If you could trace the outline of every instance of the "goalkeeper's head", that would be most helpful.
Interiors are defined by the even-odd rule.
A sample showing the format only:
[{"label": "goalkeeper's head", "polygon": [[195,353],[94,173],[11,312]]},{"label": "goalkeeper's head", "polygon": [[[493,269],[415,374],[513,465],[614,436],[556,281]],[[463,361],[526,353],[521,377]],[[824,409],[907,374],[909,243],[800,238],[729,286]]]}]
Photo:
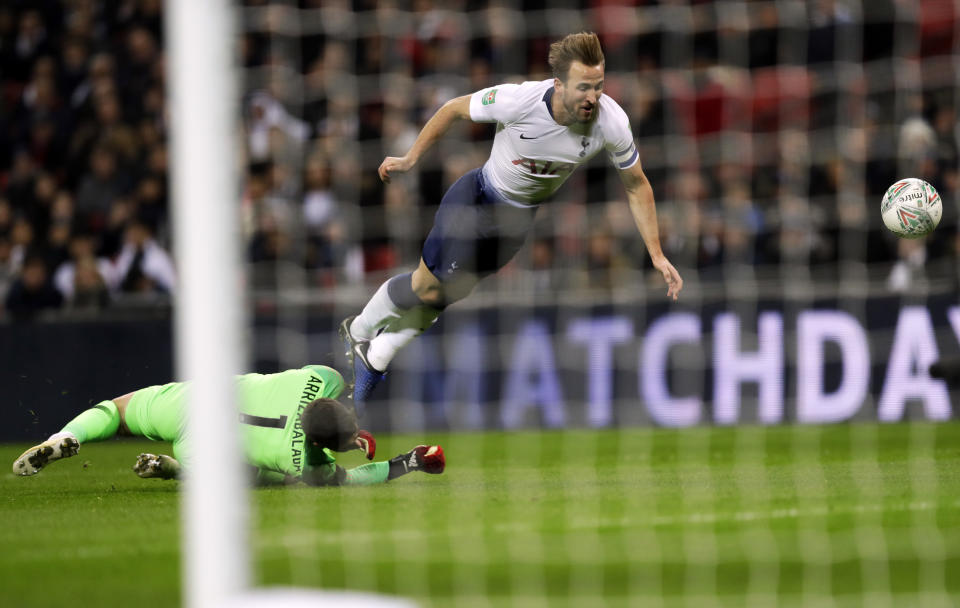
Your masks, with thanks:
[{"label": "goalkeeper's head", "polygon": [[307,440],[322,448],[326,448],[335,451],[348,451],[357,447],[356,440],[358,429],[358,424],[356,416],[352,409],[334,399],[326,398],[319,398],[308,404],[301,415],[301,425]]}]

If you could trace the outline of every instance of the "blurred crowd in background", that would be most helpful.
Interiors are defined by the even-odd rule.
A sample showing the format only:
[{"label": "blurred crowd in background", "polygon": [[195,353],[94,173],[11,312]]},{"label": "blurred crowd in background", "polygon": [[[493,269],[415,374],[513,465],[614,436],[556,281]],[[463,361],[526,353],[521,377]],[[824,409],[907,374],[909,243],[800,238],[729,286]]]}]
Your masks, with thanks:
[{"label": "blurred crowd in background", "polygon": [[[663,250],[692,286],[750,294],[769,286],[805,283],[909,294],[934,285],[956,289],[958,156],[957,129],[957,17],[954,2],[929,0],[799,1],[438,1],[308,0],[277,2],[247,0],[238,5],[243,116],[236,141],[244,150],[240,201],[251,286],[256,292],[373,286],[400,267],[412,269],[442,193],[458,176],[486,161],[495,126],[463,124],[450,133],[413,173],[384,188],[375,171],[384,156],[404,154],[429,116],[447,100],[497,83],[549,78],[546,59],[549,43],[572,31],[597,31],[606,52],[606,90],[627,112],[657,199]],[[11,0],[0,5],[0,297],[4,303],[0,318],[30,318],[46,310],[85,313],[168,304],[177,284],[170,239],[162,0]],[[527,246],[509,267],[483,284],[483,289],[597,291],[658,289],[616,173],[600,155],[575,174],[543,211]],[[887,187],[907,175],[926,179],[940,191],[944,204],[943,222],[931,238],[899,241],[881,227],[878,204]]]}]

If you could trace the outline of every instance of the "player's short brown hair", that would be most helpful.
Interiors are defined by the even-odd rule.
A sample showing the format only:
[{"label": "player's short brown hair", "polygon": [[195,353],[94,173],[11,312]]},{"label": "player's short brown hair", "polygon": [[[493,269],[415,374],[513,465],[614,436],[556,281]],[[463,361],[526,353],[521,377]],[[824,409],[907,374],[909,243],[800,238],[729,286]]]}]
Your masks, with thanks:
[{"label": "player's short brown hair", "polygon": [[348,443],[359,428],[356,416],[352,409],[334,399],[326,398],[318,398],[307,405],[301,415],[301,425],[308,441],[314,442],[323,448],[327,448],[336,451],[343,451],[352,447]]},{"label": "player's short brown hair", "polygon": [[568,35],[562,39],[551,44],[548,58],[548,62],[555,77],[565,82],[568,76],[569,68],[573,61],[579,61],[587,66],[594,66],[604,64],[605,60],[599,40],[596,34],[592,32],[583,32]]}]

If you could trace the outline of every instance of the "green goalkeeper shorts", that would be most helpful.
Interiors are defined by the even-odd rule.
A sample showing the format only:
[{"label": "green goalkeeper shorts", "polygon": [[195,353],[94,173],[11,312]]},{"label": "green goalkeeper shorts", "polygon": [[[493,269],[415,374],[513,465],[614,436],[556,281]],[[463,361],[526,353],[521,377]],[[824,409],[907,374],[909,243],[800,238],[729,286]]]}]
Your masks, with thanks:
[{"label": "green goalkeeper shorts", "polygon": [[174,456],[185,465],[184,441],[186,434],[186,384],[175,382],[162,385],[152,386],[136,391],[131,398],[126,408],[125,423],[133,435],[140,436],[153,440],[173,442]]}]

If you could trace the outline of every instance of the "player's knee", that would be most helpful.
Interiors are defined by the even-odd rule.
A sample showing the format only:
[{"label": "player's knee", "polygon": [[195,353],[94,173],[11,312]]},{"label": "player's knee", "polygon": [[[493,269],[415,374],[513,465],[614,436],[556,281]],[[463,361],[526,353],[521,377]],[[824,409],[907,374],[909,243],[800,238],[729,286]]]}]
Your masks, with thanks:
[{"label": "player's knee", "polygon": [[131,392],[119,397],[115,398],[111,400],[117,409],[119,414],[119,423],[118,434],[125,435],[133,435],[126,421],[127,417],[127,407],[134,394],[135,393]]},{"label": "player's knee", "polygon": [[473,284],[466,284],[462,283],[441,284],[416,292],[421,301],[426,305],[438,310],[443,310],[448,306],[468,296],[473,288]]},{"label": "player's knee", "polygon": [[411,274],[410,287],[412,292],[420,302],[429,306],[436,307],[442,307],[444,295],[444,290],[442,284],[422,265],[415,271]]},{"label": "player's knee", "polygon": [[420,267],[412,273],[410,282],[412,291],[423,304],[441,310],[453,303],[462,299],[470,294],[477,282],[476,278],[472,275],[465,273],[453,280],[442,282],[435,277],[422,261]]},{"label": "player's knee", "polygon": [[424,288],[415,292],[420,301],[426,305],[435,308],[443,308],[445,299],[444,295],[444,291],[442,287],[438,285]]}]

